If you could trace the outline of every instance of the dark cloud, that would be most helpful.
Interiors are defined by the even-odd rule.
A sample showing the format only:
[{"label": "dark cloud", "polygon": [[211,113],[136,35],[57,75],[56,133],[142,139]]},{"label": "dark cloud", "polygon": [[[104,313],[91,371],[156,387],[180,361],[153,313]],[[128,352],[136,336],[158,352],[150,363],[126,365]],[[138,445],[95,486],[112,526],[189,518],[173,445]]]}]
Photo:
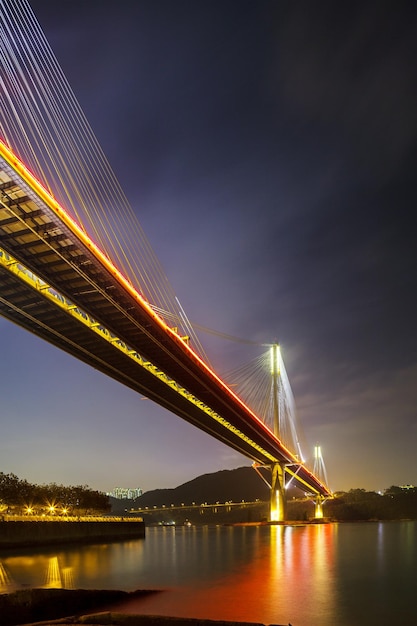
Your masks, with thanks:
[{"label": "dark cloud", "polygon": [[320,6],[298,4],[290,13],[279,44],[283,82],[279,90],[297,110],[300,117],[322,124],[325,130],[334,132],[335,138],[351,148],[352,155],[367,176],[394,176],[405,162],[416,141],[415,84],[412,78],[415,67],[415,11],[408,2],[399,2],[395,7],[389,2],[354,2],[342,6],[323,2]]}]

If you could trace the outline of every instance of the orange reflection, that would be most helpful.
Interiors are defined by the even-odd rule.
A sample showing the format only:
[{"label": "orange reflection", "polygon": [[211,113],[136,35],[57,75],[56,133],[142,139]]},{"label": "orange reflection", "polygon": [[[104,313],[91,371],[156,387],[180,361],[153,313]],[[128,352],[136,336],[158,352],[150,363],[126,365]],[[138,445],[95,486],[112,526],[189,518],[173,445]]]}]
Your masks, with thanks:
[{"label": "orange reflection", "polygon": [[0,591],[3,592],[7,592],[11,590],[13,588],[14,584],[13,580],[5,566],[0,561]]},{"label": "orange reflection", "polygon": [[[332,542],[338,526],[324,524],[319,525],[254,527],[242,528],[239,539],[243,546],[249,543],[253,546],[252,557],[236,570],[235,554],[229,563],[235,563],[223,576],[204,582],[196,581],[194,585],[166,591],[160,594],[134,601],[117,608],[125,613],[159,614],[205,619],[271,623],[294,623],[296,618],[300,624],[310,624],[312,614],[324,623],[332,623],[328,620],[334,613],[335,596],[334,587]],[[216,561],[217,555],[212,542],[210,554],[201,553],[201,571],[203,572],[207,560]],[[223,550],[231,543],[219,543],[219,550],[223,547],[222,560],[227,558]],[[236,534],[236,528],[231,528],[230,533]]]},{"label": "orange reflection", "polygon": [[58,557],[53,557],[49,559],[49,560],[44,587],[51,588],[62,588],[62,582],[61,577],[58,560]]}]

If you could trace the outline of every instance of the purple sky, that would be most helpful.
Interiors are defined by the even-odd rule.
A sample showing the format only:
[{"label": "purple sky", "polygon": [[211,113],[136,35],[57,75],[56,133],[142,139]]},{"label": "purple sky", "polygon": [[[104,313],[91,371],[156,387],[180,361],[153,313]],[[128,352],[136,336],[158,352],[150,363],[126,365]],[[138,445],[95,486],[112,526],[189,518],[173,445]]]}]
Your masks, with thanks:
[{"label": "purple sky", "polygon": [[[332,489],[363,488],[379,490],[394,484],[417,483],[416,189],[415,38],[416,10],[411,2],[360,1],[347,3],[225,0],[122,0],[118,4],[105,0],[32,0],[32,7],[190,320],[213,329],[262,344],[280,341],[309,451],[320,442]],[[251,463],[247,459],[128,389],[0,318],[1,348],[0,371],[0,470],[39,483],[85,484],[107,491],[115,486],[174,487],[201,474]],[[200,336],[218,373],[251,360],[264,349]]]}]

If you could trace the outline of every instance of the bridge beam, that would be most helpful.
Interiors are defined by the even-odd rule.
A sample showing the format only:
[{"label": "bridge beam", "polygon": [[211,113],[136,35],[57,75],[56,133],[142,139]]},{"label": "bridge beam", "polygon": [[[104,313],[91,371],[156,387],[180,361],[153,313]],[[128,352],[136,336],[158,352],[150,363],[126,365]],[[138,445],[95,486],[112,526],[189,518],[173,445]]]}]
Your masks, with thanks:
[{"label": "bridge beam", "polygon": [[271,467],[272,476],[271,478],[270,501],[270,522],[281,522],[285,520],[286,504],[285,475],[285,464],[281,463],[274,463]]}]

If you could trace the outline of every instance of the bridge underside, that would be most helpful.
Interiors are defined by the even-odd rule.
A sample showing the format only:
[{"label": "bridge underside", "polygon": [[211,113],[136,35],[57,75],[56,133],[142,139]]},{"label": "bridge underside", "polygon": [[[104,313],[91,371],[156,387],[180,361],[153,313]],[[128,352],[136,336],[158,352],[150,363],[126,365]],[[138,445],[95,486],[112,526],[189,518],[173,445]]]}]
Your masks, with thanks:
[{"label": "bridge underside", "polygon": [[253,445],[228,430],[220,428],[210,415],[169,386],[162,380],[137,363],[107,340],[99,336],[87,326],[75,321],[64,311],[48,300],[39,292],[22,282],[0,266],[1,293],[0,298],[0,314],[6,318],[120,382],[202,429],[246,456],[263,463],[269,462],[266,457],[253,449]]},{"label": "bridge underside", "polygon": [[[0,245],[3,250],[0,268],[0,314],[151,399],[260,464],[285,463],[305,490],[328,495],[328,489],[284,447],[271,432],[200,359],[179,336],[154,313],[149,305],[122,276],[67,215],[30,176],[19,161],[10,159],[10,153],[3,149],[0,160]],[[58,306],[51,294],[51,289],[58,293],[66,306]],[[88,319],[88,324],[72,314],[74,308]]]}]

